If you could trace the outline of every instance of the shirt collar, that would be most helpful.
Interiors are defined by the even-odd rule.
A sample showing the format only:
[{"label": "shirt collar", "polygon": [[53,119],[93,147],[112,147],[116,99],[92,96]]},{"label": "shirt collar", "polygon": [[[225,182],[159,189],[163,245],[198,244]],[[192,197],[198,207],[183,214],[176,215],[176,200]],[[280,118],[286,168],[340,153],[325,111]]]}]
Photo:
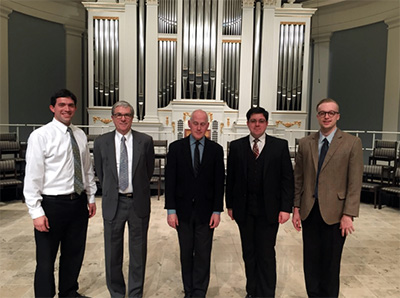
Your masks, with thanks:
[{"label": "shirt collar", "polygon": [[68,126],[63,123],[59,121],[55,118],[54,117],[52,121],[54,125],[64,133],[68,133],[67,132],[68,127],[71,127],[71,130],[74,131],[74,127],[71,123],[70,126]]},{"label": "shirt collar", "polygon": [[[195,144],[196,140],[190,133],[189,139],[190,137],[190,145],[191,145]],[[199,141],[200,144],[204,146],[205,142],[205,137],[203,136]]]},{"label": "shirt collar", "polygon": [[[265,144],[266,135],[265,133],[258,138],[261,143]],[[252,144],[254,142],[255,138],[250,134],[249,135],[250,143]]]},{"label": "shirt collar", "polygon": [[122,136],[125,136],[126,140],[129,140],[130,139],[132,134],[131,130],[130,130],[124,135],[123,135],[119,132],[116,130],[115,129],[116,137],[119,139],[117,140],[121,140]]},{"label": "shirt collar", "polygon": [[333,138],[337,130],[337,126],[328,136],[324,136],[321,132],[320,130],[319,135],[319,143],[322,143],[323,139],[325,139],[325,137],[328,141],[330,145],[331,143]]}]

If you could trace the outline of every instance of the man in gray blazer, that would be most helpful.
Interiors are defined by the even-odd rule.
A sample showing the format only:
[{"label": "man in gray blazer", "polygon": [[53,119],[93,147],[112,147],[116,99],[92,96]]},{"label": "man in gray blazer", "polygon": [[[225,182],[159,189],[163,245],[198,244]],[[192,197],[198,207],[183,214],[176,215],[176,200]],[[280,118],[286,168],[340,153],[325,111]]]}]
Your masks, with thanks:
[{"label": "man in gray blazer", "polygon": [[303,250],[304,270],[307,293],[309,297],[339,297],[339,281],[341,256],[346,236],[354,231],[353,218],[358,216],[362,181],[363,163],[362,143],[360,139],[337,128],[337,122],[340,118],[339,107],[335,101],[328,98],[320,101],[317,106],[317,116],[320,126],[320,131],[300,140],[295,167],[295,190],[294,209],[292,221],[295,229],[299,231],[303,228]]},{"label": "man in gray blazer", "polygon": [[102,187],[102,204],[104,231],[106,276],[107,286],[111,297],[125,297],[126,289],[122,268],[125,224],[128,223],[129,233],[129,264],[128,297],[143,297],[143,291],[147,250],[147,236],[150,212],[150,181],[154,168],[154,148],[152,138],[145,134],[132,130],[131,126],[134,114],[133,108],[128,102],[120,101],[112,105],[112,117],[116,130],[100,136],[95,140],[94,149],[95,170]]}]

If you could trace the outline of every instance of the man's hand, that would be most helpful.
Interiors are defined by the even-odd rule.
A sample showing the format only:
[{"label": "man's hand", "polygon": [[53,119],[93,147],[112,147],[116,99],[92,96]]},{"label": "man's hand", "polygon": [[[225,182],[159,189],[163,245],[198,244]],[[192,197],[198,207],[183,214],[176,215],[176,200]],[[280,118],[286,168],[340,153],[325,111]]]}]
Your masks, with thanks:
[{"label": "man's hand", "polygon": [[292,220],[293,225],[294,227],[297,231],[301,231],[301,219],[299,211],[299,208],[295,207],[293,211]]},{"label": "man's hand", "polygon": [[44,215],[43,216],[33,219],[33,224],[35,229],[41,232],[49,232],[50,227],[49,224],[48,218]]},{"label": "man's hand", "polygon": [[96,204],[94,203],[90,203],[88,204],[89,218],[93,217],[96,213]]},{"label": "man's hand", "polygon": [[209,226],[211,229],[214,228],[218,227],[218,226],[220,222],[220,214],[217,214],[213,213],[210,220],[209,225]]},{"label": "man's hand", "polygon": [[353,219],[352,217],[347,215],[343,215],[340,222],[340,226],[342,237],[346,236],[350,234],[355,231],[355,229],[353,225]]},{"label": "man's hand", "polygon": [[278,222],[281,224],[285,223],[290,217],[290,213],[281,211],[279,214]]},{"label": "man's hand", "polygon": [[168,214],[167,219],[168,225],[175,229],[176,229],[178,225],[179,226],[178,218],[176,213],[171,213],[173,214]]},{"label": "man's hand", "polygon": [[233,219],[234,221],[233,213],[233,209],[228,209],[228,214],[232,221]]}]

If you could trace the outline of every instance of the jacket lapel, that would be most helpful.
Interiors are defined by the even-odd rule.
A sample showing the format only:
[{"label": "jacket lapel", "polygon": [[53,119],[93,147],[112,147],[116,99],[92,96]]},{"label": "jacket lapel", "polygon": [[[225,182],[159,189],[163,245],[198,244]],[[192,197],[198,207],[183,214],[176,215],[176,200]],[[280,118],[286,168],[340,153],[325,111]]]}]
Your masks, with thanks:
[{"label": "jacket lapel", "polygon": [[321,170],[322,171],[329,162],[332,157],[337,149],[340,147],[343,139],[342,138],[342,133],[340,129],[337,129],[337,130],[334,136],[327,152],[326,156],[322,165]]},{"label": "jacket lapel", "polygon": [[132,181],[135,174],[135,171],[138,165],[140,157],[140,149],[142,141],[138,136],[135,131],[132,130],[132,142],[133,148],[132,153],[133,151],[132,170]]},{"label": "jacket lapel", "polygon": [[319,132],[312,134],[312,140],[309,144],[310,148],[310,152],[312,153],[313,166],[314,166],[315,173],[317,173],[318,167],[319,152],[318,147],[319,136]]},{"label": "jacket lapel", "polygon": [[[244,178],[247,182],[248,173],[247,172],[248,166],[247,161],[248,163],[247,156],[250,144],[249,141],[249,136],[245,136],[247,137],[242,138],[241,143],[240,154],[244,154],[240,157],[241,162],[242,161],[244,172]],[[246,184],[247,186],[247,183]]]},{"label": "jacket lapel", "polygon": [[186,164],[190,165],[190,169],[193,176],[194,176],[194,172],[192,158],[191,154],[190,141],[190,136],[189,136],[184,139],[183,148],[183,158],[187,159],[186,160]]},{"label": "jacket lapel", "polygon": [[114,177],[116,181],[118,181],[118,177],[116,159],[115,140],[115,129],[114,132],[111,134],[109,134],[109,138],[106,141],[106,145],[107,149],[106,150],[112,158],[109,158],[110,166],[110,168]]}]

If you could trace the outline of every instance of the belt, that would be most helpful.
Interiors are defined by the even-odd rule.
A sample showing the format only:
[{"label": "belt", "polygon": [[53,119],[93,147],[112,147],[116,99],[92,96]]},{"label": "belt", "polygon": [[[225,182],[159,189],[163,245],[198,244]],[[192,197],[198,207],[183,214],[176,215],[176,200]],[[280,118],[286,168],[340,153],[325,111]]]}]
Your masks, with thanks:
[{"label": "belt", "polygon": [[129,198],[133,197],[133,193],[119,193],[118,195],[121,197],[129,197]]},{"label": "belt", "polygon": [[79,194],[75,192],[74,193],[63,195],[44,195],[43,193],[42,197],[46,199],[50,199],[65,200],[73,200],[80,199],[85,193],[86,192],[81,192],[83,193]]}]

